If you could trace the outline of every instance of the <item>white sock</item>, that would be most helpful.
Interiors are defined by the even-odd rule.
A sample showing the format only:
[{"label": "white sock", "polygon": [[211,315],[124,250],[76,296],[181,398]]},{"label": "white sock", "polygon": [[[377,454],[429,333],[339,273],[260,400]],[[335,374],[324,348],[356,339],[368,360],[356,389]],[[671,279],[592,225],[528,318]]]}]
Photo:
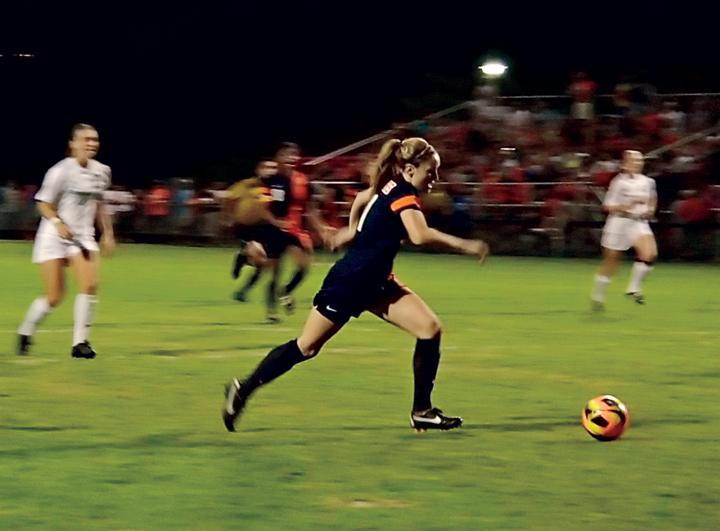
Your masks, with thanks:
[{"label": "white sock", "polygon": [[41,297],[34,300],[31,304],[27,312],[25,317],[18,330],[18,334],[29,336],[34,335],[37,327],[52,310],[52,307],[50,306],[46,297]]},{"label": "white sock", "polygon": [[592,300],[598,302],[604,302],[605,298],[605,292],[610,282],[610,278],[606,276],[602,275],[596,274],[594,288],[592,294]]},{"label": "white sock", "polygon": [[642,282],[647,275],[652,269],[652,267],[643,262],[636,261],[633,265],[630,280],[626,292],[629,293],[642,293]]},{"label": "white sock", "polygon": [[97,296],[89,294],[78,294],[75,299],[74,312],[73,346],[88,340],[90,328],[94,315],[94,307],[97,301]]}]

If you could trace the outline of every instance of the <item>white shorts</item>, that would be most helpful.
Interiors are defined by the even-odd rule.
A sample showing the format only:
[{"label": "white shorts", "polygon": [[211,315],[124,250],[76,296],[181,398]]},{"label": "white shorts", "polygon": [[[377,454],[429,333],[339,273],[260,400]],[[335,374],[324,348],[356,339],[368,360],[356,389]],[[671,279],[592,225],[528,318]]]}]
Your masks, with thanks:
[{"label": "white shorts", "polygon": [[653,235],[648,222],[644,220],[636,220],[614,216],[610,216],[607,220],[602,233],[601,243],[602,247],[613,250],[625,251],[634,246],[634,245],[642,235]]},{"label": "white shorts", "polygon": [[[81,248],[76,243],[66,240],[55,234],[43,232],[38,232],[35,239],[32,256],[32,263],[42,263],[51,260],[68,258],[77,255],[81,253]],[[77,240],[89,251],[93,251],[97,252],[99,248],[96,241],[92,238],[84,237]]]}]

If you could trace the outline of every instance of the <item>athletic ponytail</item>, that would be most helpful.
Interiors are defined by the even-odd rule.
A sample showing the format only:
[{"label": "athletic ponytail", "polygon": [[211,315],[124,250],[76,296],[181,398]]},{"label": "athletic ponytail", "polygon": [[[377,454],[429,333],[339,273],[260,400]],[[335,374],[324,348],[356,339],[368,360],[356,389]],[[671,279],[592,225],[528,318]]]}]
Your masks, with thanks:
[{"label": "athletic ponytail", "polygon": [[412,164],[416,166],[424,159],[436,154],[434,148],[425,140],[418,137],[406,139],[402,141],[398,139],[391,139],[385,142],[379,152],[370,176],[370,186],[375,193],[382,189],[388,181],[401,173],[402,169],[405,164]]},{"label": "athletic ponytail", "polygon": [[372,190],[376,193],[390,180],[395,176],[396,168],[398,161],[396,153],[403,142],[397,139],[390,139],[384,143],[379,152],[371,172],[370,183]]}]

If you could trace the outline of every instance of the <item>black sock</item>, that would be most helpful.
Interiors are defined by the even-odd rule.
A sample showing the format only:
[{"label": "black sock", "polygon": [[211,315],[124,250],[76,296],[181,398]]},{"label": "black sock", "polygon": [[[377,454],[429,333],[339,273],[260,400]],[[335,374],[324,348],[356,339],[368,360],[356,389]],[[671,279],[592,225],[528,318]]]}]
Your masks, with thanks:
[{"label": "black sock", "polygon": [[243,383],[241,387],[241,393],[247,397],[260,386],[268,383],[290,370],[295,365],[307,359],[302,353],[299,348],[296,340],[292,340],[273,349],[260,363],[253,372]]},{"label": "black sock", "polygon": [[252,275],[246,282],[240,290],[241,293],[245,293],[248,291],[256,284],[260,277],[262,272],[260,268],[256,268]]},{"label": "black sock", "polygon": [[268,286],[267,296],[266,301],[267,307],[269,311],[273,311],[276,306],[276,300],[277,296],[276,291],[277,283],[277,279],[274,275]]},{"label": "black sock", "polygon": [[232,277],[237,279],[243,266],[247,261],[247,257],[241,249],[235,256],[233,264]]},{"label": "black sock", "polygon": [[436,336],[430,339],[417,339],[413,360],[414,378],[414,392],[413,411],[417,412],[427,410],[432,407],[431,396],[439,364],[440,356],[440,341],[441,335],[437,334]]},{"label": "black sock", "polygon": [[283,295],[287,295],[292,293],[305,277],[307,272],[307,268],[299,268],[295,273],[291,280],[285,287],[283,291]]}]

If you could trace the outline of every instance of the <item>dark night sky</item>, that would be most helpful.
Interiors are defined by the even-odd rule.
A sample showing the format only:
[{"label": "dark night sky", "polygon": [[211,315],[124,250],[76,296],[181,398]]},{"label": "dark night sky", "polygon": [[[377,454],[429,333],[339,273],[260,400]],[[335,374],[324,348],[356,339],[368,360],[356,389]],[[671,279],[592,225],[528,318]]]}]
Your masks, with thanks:
[{"label": "dark night sky", "polygon": [[593,2],[580,5],[529,10],[513,3],[506,8],[469,8],[466,2],[433,3],[335,3],[332,9],[310,4],[287,7],[275,2],[192,3],[190,8],[134,6],[124,2],[121,9],[102,2],[75,12],[27,1],[0,13],[0,53],[33,52],[35,60],[0,59],[0,112],[3,118],[0,158],[0,176],[38,181],[47,167],[62,157],[67,130],[77,120],[97,124],[103,144],[99,158],[113,166],[116,180],[137,183],[158,176],[218,175],[219,168],[241,166],[286,139],[300,142],[308,153],[320,154],[422,112],[433,111],[466,98],[472,89],[475,62],[490,50],[501,51],[511,62],[508,91],[527,94],[564,92],[571,69],[588,70],[607,92],[622,72],[642,72],[662,90],[701,91],[720,89],[715,23],[711,13],[687,7],[682,13],[660,14],[657,3],[620,10]]}]

